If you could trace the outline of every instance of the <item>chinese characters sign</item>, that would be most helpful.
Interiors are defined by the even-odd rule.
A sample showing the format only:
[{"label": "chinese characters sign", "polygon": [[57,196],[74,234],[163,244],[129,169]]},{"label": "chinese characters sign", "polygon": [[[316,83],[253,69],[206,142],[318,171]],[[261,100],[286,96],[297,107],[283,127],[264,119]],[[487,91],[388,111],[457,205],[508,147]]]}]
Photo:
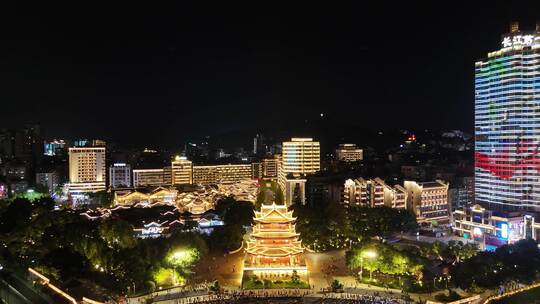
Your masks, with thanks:
[{"label": "chinese characters sign", "polygon": [[509,47],[516,46],[529,45],[533,44],[535,36],[533,35],[516,35],[514,36],[510,36],[504,37],[502,43],[503,47]]}]

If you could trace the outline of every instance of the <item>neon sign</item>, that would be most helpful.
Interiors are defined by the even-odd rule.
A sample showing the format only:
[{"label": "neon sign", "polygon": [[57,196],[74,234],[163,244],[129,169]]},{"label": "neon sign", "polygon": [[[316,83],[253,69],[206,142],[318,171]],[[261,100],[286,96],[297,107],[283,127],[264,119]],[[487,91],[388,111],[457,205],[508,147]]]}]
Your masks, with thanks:
[{"label": "neon sign", "polygon": [[535,36],[533,35],[516,35],[514,36],[510,36],[504,37],[502,43],[503,47],[509,47],[516,46],[529,45],[533,44],[533,43]]}]

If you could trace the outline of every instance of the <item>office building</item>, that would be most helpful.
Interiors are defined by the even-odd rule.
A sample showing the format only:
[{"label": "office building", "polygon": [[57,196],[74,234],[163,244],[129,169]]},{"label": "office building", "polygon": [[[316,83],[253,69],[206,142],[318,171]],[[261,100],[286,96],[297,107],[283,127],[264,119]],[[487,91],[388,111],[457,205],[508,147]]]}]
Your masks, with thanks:
[{"label": "office building", "polygon": [[363,160],[363,150],[358,148],[355,144],[340,144],[338,149],[336,149],[336,159],[340,161],[351,162],[359,161]]},{"label": "office building", "polygon": [[41,134],[41,129],[39,125],[27,125],[20,129],[15,133],[14,150],[15,158],[28,164],[32,167],[40,163],[41,158],[43,155],[43,140]]},{"label": "office building", "polygon": [[278,183],[284,193],[284,198],[287,205],[294,203],[305,203],[305,191],[306,175],[315,173],[320,170],[320,143],[315,141],[311,138],[292,138],[291,141],[283,142],[281,159],[278,163]]},{"label": "office building", "polygon": [[58,154],[62,154],[65,155],[63,151],[65,151],[66,144],[64,140],[55,140],[57,139],[50,141],[44,143],[44,155],[50,156],[54,156]]},{"label": "office building", "polygon": [[320,171],[320,143],[314,141],[310,138],[292,138],[290,142],[283,142],[282,151],[283,171],[288,174],[290,173],[294,175],[302,175],[314,173]]},{"label": "office building", "polygon": [[253,179],[252,164],[228,164],[226,165],[215,165],[193,166],[193,183],[205,185],[225,183],[235,183],[245,179]]},{"label": "office building", "polygon": [[278,155],[273,158],[265,159],[264,158],[262,162],[263,170],[263,176],[266,178],[274,178],[278,176],[278,164],[279,158],[282,156]]},{"label": "office building", "polygon": [[258,134],[254,137],[253,142],[253,154],[256,155],[262,155],[266,154],[266,147],[264,143],[264,137],[260,134]]},{"label": "office building", "polygon": [[540,102],[540,33],[540,24],[537,24],[535,31],[521,31],[517,23],[512,23],[510,32],[502,36],[501,49],[489,53],[486,58],[475,63],[475,202],[491,210],[521,210],[540,211],[540,158],[539,154],[540,122],[540,113],[538,106]]},{"label": "office building", "polygon": [[114,189],[115,188],[131,187],[131,165],[124,163],[115,163],[109,167],[109,186]]},{"label": "office building", "polygon": [[49,193],[53,193],[60,184],[60,179],[58,173],[53,171],[54,172],[46,172],[36,173],[36,183],[37,185],[41,185],[46,188]]},{"label": "office building", "polygon": [[193,166],[192,162],[185,157],[178,156],[172,161],[171,166],[171,177],[173,185],[188,184],[193,184]]},{"label": "office building", "polygon": [[133,172],[133,187],[138,188],[136,187],[156,186],[171,185],[172,181],[171,176],[171,172],[170,168],[152,169],[133,169],[132,174]]},{"label": "office building", "polygon": [[448,196],[448,192],[449,184],[439,180],[432,182],[426,182],[404,181],[404,187],[407,192],[407,208],[411,210],[416,216],[418,223],[423,224],[430,224],[449,223],[451,219],[450,216],[451,209],[449,205]]},{"label": "office building", "polygon": [[250,165],[252,165],[252,178],[255,179],[260,179],[264,177],[264,172],[263,163],[261,162],[254,162]]},{"label": "office building", "polygon": [[449,194],[449,201],[453,209],[459,209],[463,207],[468,207],[472,205],[474,201],[474,177],[463,177],[459,178],[455,178],[455,184],[454,182],[450,185]]},{"label": "office building", "polygon": [[74,147],[69,149],[69,190],[71,194],[94,192],[105,190],[106,182],[106,178],[105,147]]}]

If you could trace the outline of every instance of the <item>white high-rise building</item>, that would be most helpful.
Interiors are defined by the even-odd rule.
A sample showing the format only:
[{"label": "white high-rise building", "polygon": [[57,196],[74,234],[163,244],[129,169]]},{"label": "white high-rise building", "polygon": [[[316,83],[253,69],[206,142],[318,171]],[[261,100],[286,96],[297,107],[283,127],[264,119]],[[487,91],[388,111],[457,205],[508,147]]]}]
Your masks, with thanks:
[{"label": "white high-rise building", "polygon": [[315,141],[311,138],[292,138],[291,141],[283,142],[282,149],[282,157],[278,164],[278,182],[284,194],[285,203],[289,205],[297,201],[305,203],[305,184],[306,182],[305,175],[315,173],[320,170],[320,143]]},{"label": "white high-rise building", "polygon": [[124,163],[115,163],[109,167],[109,186],[113,188],[127,187],[131,187],[131,165]]},{"label": "white high-rise building", "polygon": [[71,194],[94,192],[105,190],[106,186],[106,151],[105,147],[73,147],[69,149],[69,190]]},{"label": "white high-rise building", "polygon": [[184,157],[177,156],[171,163],[171,169],[172,183],[173,185],[186,184],[193,184],[193,165],[191,161]]},{"label": "white high-rise building", "polygon": [[540,156],[539,152],[540,142],[540,24],[537,24],[536,30],[528,32],[520,31],[517,22],[511,24],[510,33],[503,35],[500,49],[489,53],[486,59],[475,62],[475,202],[491,209],[540,211]]}]

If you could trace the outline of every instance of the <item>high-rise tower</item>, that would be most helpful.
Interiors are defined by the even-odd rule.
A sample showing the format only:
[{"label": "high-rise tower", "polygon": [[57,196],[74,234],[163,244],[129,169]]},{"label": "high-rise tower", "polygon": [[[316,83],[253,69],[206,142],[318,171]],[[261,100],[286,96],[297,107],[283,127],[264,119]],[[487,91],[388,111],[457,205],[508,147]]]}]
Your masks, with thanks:
[{"label": "high-rise tower", "polygon": [[475,62],[475,201],[491,209],[518,210],[540,210],[540,157],[539,153],[540,137],[540,28],[537,24],[536,31],[526,32],[520,31],[517,23],[512,23],[510,32],[502,36],[500,49],[489,53],[486,59]]}]

